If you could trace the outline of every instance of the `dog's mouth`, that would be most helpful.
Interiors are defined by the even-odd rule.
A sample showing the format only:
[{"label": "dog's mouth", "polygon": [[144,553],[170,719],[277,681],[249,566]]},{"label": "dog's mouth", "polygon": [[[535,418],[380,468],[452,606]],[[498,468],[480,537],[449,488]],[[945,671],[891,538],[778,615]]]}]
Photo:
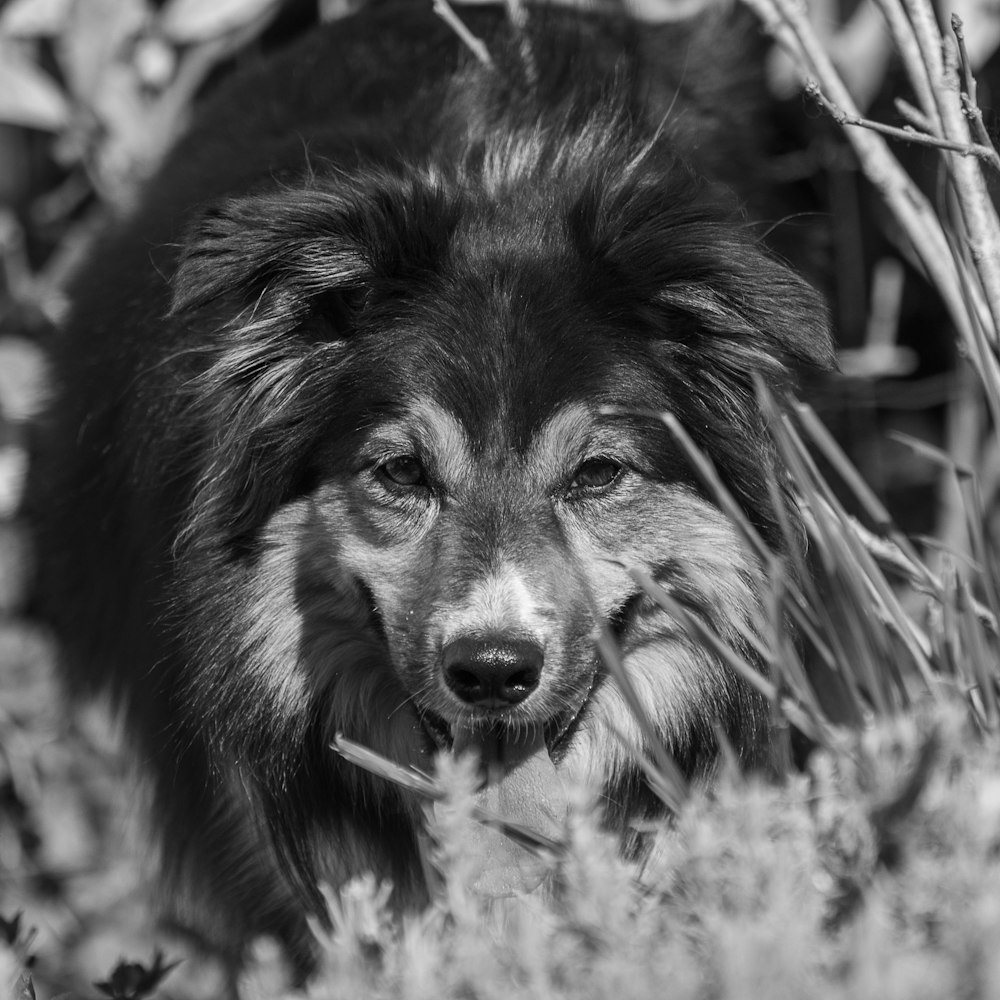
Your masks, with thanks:
[{"label": "dog's mouth", "polygon": [[[565,755],[573,735],[579,727],[598,679],[596,673],[578,709],[566,712],[539,724],[513,726],[498,719],[476,718],[452,724],[431,709],[420,709],[420,720],[426,733],[437,750],[441,752],[460,752],[463,746],[467,749],[479,749],[481,760],[487,757],[479,743],[495,745],[502,761],[504,745],[516,745],[529,738],[526,734],[540,729],[545,750],[554,764],[558,764]],[[488,734],[470,741],[467,735],[476,733]],[[458,740],[460,745],[456,747],[456,737],[464,733]]]}]

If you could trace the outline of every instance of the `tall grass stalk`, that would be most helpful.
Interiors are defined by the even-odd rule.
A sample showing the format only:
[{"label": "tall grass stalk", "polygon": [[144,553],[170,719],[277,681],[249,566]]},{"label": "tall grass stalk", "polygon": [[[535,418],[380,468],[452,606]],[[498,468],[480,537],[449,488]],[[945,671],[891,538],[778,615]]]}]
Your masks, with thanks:
[{"label": "tall grass stalk", "polygon": [[[839,120],[865,174],[884,199],[905,237],[904,251],[917,262],[946,305],[956,334],[959,358],[951,409],[974,416],[961,425],[974,433],[949,441],[949,452],[903,436],[897,438],[938,467],[942,500],[937,536],[920,551],[896,525],[812,411],[800,403],[784,414],[765,398],[776,443],[789,468],[805,515],[815,579],[803,596],[820,627],[804,631],[806,652],[834,668],[849,699],[848,712],[866,721],[926,699],[960,698],[978,727],[993,730],[997,725],[1000,581],[987,512],[996,507],[996,482],[981,480],[978,469],[995,465],[1000,414],[1000,224],[988,193],[986,172],[996,173],[998,161],[975,103],[975,83],[965,52],[961,21],[952,17],[950,31],[943,33],[927,0],[876,0],[908,71],[917,107],[901,102],[898,108],[911,124],[910,133],[864,119],[812,29],[803,6],[795,0],[745,0],[799,65],[807,91]],[[925,145],[937,146],[945,194],[936,208],[913,182],[894,155],[891,142],[912,139],[914,131]],[[801,671],[773,660],[799,698],[813,704],[812,692],[803,689]],[[831,485],[812,456],[819,455],[836,482]],[[845,495],[862,520],[848,512]]]}]

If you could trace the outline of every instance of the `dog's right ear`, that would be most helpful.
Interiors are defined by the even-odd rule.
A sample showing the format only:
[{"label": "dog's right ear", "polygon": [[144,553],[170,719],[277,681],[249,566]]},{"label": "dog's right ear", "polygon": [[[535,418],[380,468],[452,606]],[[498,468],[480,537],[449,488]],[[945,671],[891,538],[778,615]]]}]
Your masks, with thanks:
[{"label": "dog's right ear", "polygon": [[178,323],[202,328],[192,370],[182,384],[178,422],[202,442],[193,446],[203,459],[184,537],[237,542],[251,536],[268,515],[310,480],[309,453],[331,419],[351,357],[347,345],[372,288],[384,285],[390,293],[407,274],[432,272],[452,224],[446,197],[439,188],[391,176],[356,180],[338,176],[336,189],[288,190],[230,200],[205,213],[189,232],[173,281],[172,317]]},{"label": "dog's right ear", "polygon": [[178,393],[177,426],[194,442],[188,452],[201,457],[191,465],[197,481],[182,539],[183,543],[242,545],[277,507],[301,491],[309,476],[309,450],[321,430],[353,325],[353,303],[373,274],[373,258],[351,220],[358,206],[335,194],[308,189],[231,199],[205,212],[189,230],[173,279],[171,316],[177,324],[200,328],[198,349],[192,353],[193,369]]},{"label": "dog's right ear", "polygon": [[[373,234],[357,224],[358,206],[353,200],[326,191],[308,190],[252,196],[229,200],[206,211],[189,230],[172,283],[171,315],[184,319],[206,311],[229,329],[246,334],[288,332],[314,313],[322,303],[338,314],[337,299],[350,300],[372,275],[376,256],[370,243]],[[336,337],[347,332],[342,329],[333,331]]]}]

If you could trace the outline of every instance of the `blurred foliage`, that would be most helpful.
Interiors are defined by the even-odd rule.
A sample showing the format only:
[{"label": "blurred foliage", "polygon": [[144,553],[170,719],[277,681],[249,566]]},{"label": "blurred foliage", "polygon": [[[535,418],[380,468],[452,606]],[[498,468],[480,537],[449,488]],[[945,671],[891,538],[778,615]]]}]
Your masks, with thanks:
[{"label": "blurred foliage", "polygon": [[64,168],[81,167],[94,187],[108,203],[119,208],[129,200],[137,182],[156,165],[177,134],[196,92],[216,64],[244,47],[274,19],[282,0],[171,0],[161,5],[143,0],[11,0],[0,11],[0,121],[53,133],[59,138],[54,148],[55,161]]},{"label": "blurred foliage", "polygon": [[[446,826],[431,824],[431,835],[443,840],[455,881],[428,912],[400,925],[385,913],[384,895],[372,880],[362,880],[329,897],[334,927],[324,941],[324,968],[307,994],[316,999],[366,997],[400,1000],[521,997],[570,998],[692,998],[798,997],[876,1000],[995,996],[1000,989],[1000,965],[994,944],[1000,928],[1000,833],[996,778],[1000,747],[995,737],[978,738],[961,712],[946,710],[883,723],[861,735],[842,735],[835,746],[814,756],[806,772],[778,786],[725,777],[713,790],[696,789],[673,828],[663,833],[651,858],[639,867],[620,860],[614,842],[595,828],[593,813],[582,794],[570,815],[550,894],[509,905],[485,902],[470,895],[463,875],[474,861],[473,837],[463,840],[461,815],[468,816],[474,774],[460,763],[445,768],[441,781],[455,809]],[[249,997],[264,997],[249,976],[244,985]]]}]

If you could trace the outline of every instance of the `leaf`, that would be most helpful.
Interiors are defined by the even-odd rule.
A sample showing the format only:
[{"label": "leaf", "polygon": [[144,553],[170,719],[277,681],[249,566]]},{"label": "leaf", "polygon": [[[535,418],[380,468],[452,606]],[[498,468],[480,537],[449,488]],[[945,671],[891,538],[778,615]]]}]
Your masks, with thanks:
[{"label": "leaf", "polygon": [[144,0],[86,0],[74,4],[70,21],[58,40],[57,55],[67,78],[67,85],[73,97],[91,108],[99,106],[108,72],[126,63],[129,43],[144,29],[148,13]]},{"label": "leaf", "polygon": [[71,9],[76,0],[12,0],[3,10],[0,16],[0,36],[31,39],[41,37],[51,37],[61,33],[68,21]]},{"label": "leaf", "polygon": [[260,19],[268,18],[276,12],[282,0],[214,0],[210,3],[203,0],[168,0],[161,13],[160,28],[164,34],[174,42],[185,44],[209,40],[249,25]]},{"label": "leaf", "polygon": [[148,968],[144,963],[123,960],[117,963],[108,980],[94,983],[95,987],[113,1000],[141,1000],[156,990],[164,979],[179,963],[178,961],[166,963],[162,952],[158,948],[153,955],[151,964]]},{"label": "leaf", "polygon": [[361,0],[318,0],[318,15],[321,23],[327,23],[347,17],[356,11],[361,5]]},{"label": "leaf", "polygon": [[14,988],[13,996],[13,1000],[36,1000],[36,995],[31,977],[27,972],[23,972],[19,977]]},{"label": "leaf", "polygon": [[31,62],[20,46],[0,39],[0,121],[41,130],[57,132],[65,128],[70,120],[70,109],[66,98],[56,83]]}]

